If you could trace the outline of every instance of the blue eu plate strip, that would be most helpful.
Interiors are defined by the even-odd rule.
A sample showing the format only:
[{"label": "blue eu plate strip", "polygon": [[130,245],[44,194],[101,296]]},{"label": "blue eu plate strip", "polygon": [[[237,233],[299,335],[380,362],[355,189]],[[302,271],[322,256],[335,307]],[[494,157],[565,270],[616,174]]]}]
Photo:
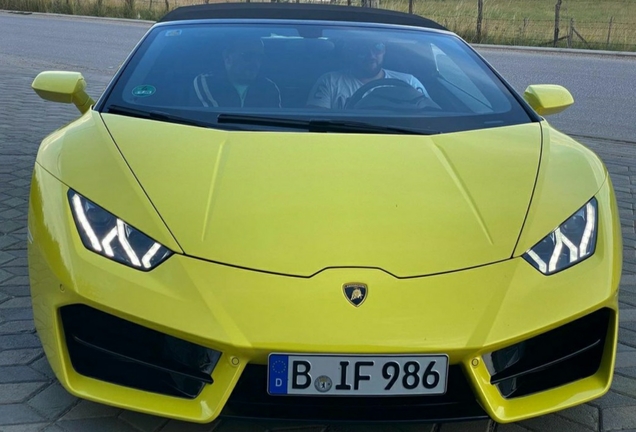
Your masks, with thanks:
[{"label": "blue eu plate strip", "polygon": [[275,354],[269,356],[269,369],[268,392],[271,394],[287,394],[288,376],[288,355],[279,355]]}]

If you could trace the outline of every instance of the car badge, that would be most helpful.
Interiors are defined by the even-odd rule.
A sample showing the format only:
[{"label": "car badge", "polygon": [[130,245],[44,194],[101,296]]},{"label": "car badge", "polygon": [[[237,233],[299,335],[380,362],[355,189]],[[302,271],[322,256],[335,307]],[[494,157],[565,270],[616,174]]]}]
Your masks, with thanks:
[{"label": "car badge", "polygon": [[347,299],[353,306],[358,307],[366,300],[368,289],[367,285],[360,283],[348,283],[343,286],[343,291]]}]

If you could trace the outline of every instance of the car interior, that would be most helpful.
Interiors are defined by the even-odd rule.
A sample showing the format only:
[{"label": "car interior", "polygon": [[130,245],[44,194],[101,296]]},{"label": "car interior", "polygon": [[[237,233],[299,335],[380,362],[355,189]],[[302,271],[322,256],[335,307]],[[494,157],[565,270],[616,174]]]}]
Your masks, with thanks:
[{"label": "car interior", "polygon": [[[259,125],[245,119],[245,115],[261,115],[305,122],[317,120],[333,122],[339,119],[405,129],[419,133],[443,133],[505,126],[532,121],[522,99],[469,47],[454,36],[423,30],[413,32],[351,27],[330,27],[326,25],[299,26],[243,27],[236,25],[228,29],[209,24],[160,26],[142,42],[104,96],[100,110],[164,121],[183,121],[206,127],[225,127],[227,115],[243,116],[238,127],[236,123],[227,128],[258,130],[286,129],[279,124]],[[281,94],[281,107],[215,107],[203,102],[195,88],[195,78],[206,75],[206,86],[212,78],[226,76],[223,53],[235,37],[261,38],[264,50],[259,73],[275,83]],[[351,38],[376,41],[379,36],[384,44],[384,69],[411,75],[421,82],[427,94],[423,96],[400,79],[375,80],[376,87],[359,87],[342,108],[328,109],[313,107],[308,104],[309,96],[317,81],[324,73],[347,70],[350,64]]]},{"label": "car interior", "polygon": [[[129,94],[130,87],[141,84],[153,86],[158,90],[152,98],[134,98],[134,103],[142,105],[194,107],[201,106],[195,94],[193,80],[199,74],[224,75],[222,52],[226,45],[224,41],[200,35],[187,36],[178,33],[171,37],[163,36],[170,41],[162,44],[152,65],[145,74],[143,70],[135,72],[145,76],[130,80],[125,92]],[[344,40],[335,38],[273,35],[261,38],[264,44],[265,54],[261,69],[261,74],[276,83],[281,93],[282,108],[296,109],[305,107],[309,93],[320,76],[328,72],[341,70],[346,67],[346,59],[343,53]],[[433,44],[412,43],[404,42],[388,42],[383,67],[390,70],[412,74],[423,84],[434,102],[444,111],[473,113],[491,110],[489,99],[466,77],[461,76],[460,69],[451,63],[447,74],[440,73],[439,66],[444,65]],[[145,58],[154,54],[147,52]]]}]

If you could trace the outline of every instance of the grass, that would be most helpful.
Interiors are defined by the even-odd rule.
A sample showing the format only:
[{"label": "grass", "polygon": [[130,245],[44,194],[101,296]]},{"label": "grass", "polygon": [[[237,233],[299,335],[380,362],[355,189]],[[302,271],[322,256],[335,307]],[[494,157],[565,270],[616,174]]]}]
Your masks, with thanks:
[{"label": "grass", "polygon": [[[573,19],[574,28],[586,42],[581,39],[573,31],[570,45],[574,47],[636,51],[636,0],[563,0],[560,13],[560,29],[559,36],[567,36],[570,32],[569,27]],[[511,45],[552,46],[554,37],[555,13],[555,0],[484,0],[484,13],[481,42],[486,43]],[[462,36],[468,41],[476,42],[477,0],[416,0],[412,12],[434,19]],[[408,0],[385,0],[381,6],[397,10],[408,11]],[[610,19],[612,23],[609,45],[607,42]],[[558,46],[566,46],[569,42],[565,39],[559,42]]]},{"label": "grass", "polygon": [[[561,11],[560,36],[566,36],[558,45],[586,48],[636,51],[636,0],[563,0]],[[554,33],[555,0],[484,0],[484,13],[481,39],[482,43],[511,45],[552,46]],[[204,3],[206,0],[0,0],[0,9],[144,19],[157,20],[168,10],[178,6]],[[476,28],[477,18],[477,0],[414,0],[413,12],[434,19],[457,33],[470,42],[477,42]],[[381,7],[394,10],[408,11],[409,0],[380,0]],[[345,4],[347,0],[327,0]],[[571,23],[580,36],[570,30]],[[359,4],[360,0],[353,0],[353,4]],[[213,2],[222,0],[208,0]],[[612,24],[610,33],[610,19]]]}]

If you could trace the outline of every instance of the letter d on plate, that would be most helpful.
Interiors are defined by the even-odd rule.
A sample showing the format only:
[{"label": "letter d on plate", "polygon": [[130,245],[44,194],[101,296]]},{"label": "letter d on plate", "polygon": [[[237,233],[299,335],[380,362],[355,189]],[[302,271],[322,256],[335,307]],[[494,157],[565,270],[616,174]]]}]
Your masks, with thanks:
[{"label": "letter d on plate", "polygon": [[283,355],[273,354],[269,356],[268,379],[268,392],[271,394],[287,394],[288,380],[288,374],[289,370],[288,365],[288,355]]}]

